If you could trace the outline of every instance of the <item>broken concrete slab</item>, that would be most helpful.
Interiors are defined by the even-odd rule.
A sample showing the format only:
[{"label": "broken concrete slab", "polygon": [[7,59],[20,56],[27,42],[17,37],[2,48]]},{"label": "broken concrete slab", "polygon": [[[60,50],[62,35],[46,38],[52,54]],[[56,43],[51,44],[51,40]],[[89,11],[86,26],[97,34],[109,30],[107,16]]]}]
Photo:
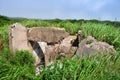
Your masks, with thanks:
[{"label": "broken concrete slab", "polygon": [[[72,40],[75,40],[76,38],[76,36],[69,36],[67,37],[61,41],[60,48],[60,53],[65,53],[66,58],[67,57],[70,57],[74,54],[75,50],[72,45]],[[71,52],[72,52],[72,53],[71,54]]]},{"label": "broken concrete slab", "polygon": [[69,36],[69,33],[64,30],[66,29],[57,28],[51,27],[53,28],[49,27],[33,27],[35,28],[30,28],[28,31],[28,40],[34,40],[40,42],[54,43],[57,43],[66,37]]},{"label": "broken concrete slab", "polygon": [[90,47],[93,49],[100,51],[106,52],[115,53],[116,52],[113,46],[112,46],[105,42],[103,42],[97,41],[99,42],[94,42],[88,45]]},{"label": "broken concrete slab", "polygon": [[114,47],[105,42],[103,42],[97,41],[94,37],[90,36],[88,36],[88,37],[82,40],[79,44],[79,46],[76,52],[76,55],[79,57],[81,57],[81,55],[87,55],[85,56],[96,54],[94,53],[103,52],[115,53],[115,51]]}]

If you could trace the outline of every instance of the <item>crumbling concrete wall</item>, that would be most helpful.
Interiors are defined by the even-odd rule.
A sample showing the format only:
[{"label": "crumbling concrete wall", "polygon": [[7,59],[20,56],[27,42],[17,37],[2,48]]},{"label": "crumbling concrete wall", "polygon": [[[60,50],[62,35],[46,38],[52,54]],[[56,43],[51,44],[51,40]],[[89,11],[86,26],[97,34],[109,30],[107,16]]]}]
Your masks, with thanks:
[{"label": "crumbling concrete wall", "polygon": [[[73,37],[69,37],[69,33],[64,30],[66,29],[56,28],[44,27],[34,28],[36,27],[32,28],[27,28],[21,25],[21,24],[16,23],[12,25],[11,25],[9,29],[9,44],[10,48],[13,52],[14,54],[16,50],[29,50],[35,58],[36,60],[35,65],[39,65],[41,62],[41,61],[46,63],[47,64],[52,61],[55,61],[58,54],[59,53],[65,53],[69,54],[71,48],[70,47],[72,46],[70,42],[71,42],[72,38]],[[68,50],[65,50],[66,49]]]},{"label": "crumbling concrete wall", "polygon": [[29,50],[28,44],[27,33],[27,28],[24,27],[20,24],[16,23],[12,25],[11,25],[9,29],[9,43],[10,49],[11,49],[13,53],[17,50]]}]

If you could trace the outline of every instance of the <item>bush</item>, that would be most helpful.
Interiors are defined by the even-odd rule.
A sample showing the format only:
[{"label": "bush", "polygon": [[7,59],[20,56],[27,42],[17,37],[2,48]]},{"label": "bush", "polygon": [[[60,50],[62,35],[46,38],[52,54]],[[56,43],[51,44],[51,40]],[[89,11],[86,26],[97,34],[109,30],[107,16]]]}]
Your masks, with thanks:
[{"label": "bush", "polygon": [[14,58],[11,60],[12,65],[23,66],[27,65],[28,66],[33,66],[35,60],[32,56],[28,51],[17,51],[15,54]]}]

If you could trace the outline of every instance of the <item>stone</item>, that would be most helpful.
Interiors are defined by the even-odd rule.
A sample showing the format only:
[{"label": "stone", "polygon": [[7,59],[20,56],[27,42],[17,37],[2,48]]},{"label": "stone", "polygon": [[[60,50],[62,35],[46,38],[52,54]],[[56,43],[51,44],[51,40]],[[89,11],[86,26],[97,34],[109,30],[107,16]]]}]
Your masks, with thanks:
[{"label": "stone", "polygon": [[27,33],[27,28],[23,27],[21,24],[17,23],[16,23],[12,25],[11,25],[9,29],[9,44],[11,51],[12,49],[13,54],[14,54],[16,50],[27,50],[31,53],[34,58],[35,56],[35,61],[34,65],[36,66],[40,64],[40,63],[44,63],[45,62],[44,59],[44,55],[41,48],[37,42],[35,41],[31,41],[29,40],[28,42]]},{"label": "stone", "polygon": [[80,42],[81,38],[82,40],[83,35],[83,31],[81,30],[79,30],[77,36]]},{"label": "stone", "polygon": [[99,42],[94,42],[89,45],[89,47],[91,47],[93,49],[100,51],[102,51],[114,53],[116,52],[113,46],[112,46],[105,42],[103,42],[97,41]]},{"label": "stone", "polygon": [[42,65],[40,65],[36,67],[35,74],[37,77],[43,70],[44,66]]},{"label": "stone", "polygon": [[79,43],[79,46],[76,52],[76,55],[80,58],[81,55],[87,55],[85,56],[96,54],[94,53],[103,52],[107,52],[112,53],[110,52],[114,53],[115,52],[115,48],[114,50],[113,46],[109,45],[108,43],[104,42],[97,41],[94,37],[90,36],[89,36],[83,40]]},{"label": "stone", "polygon": [[12,25],[11,25],[9,29],[9,43],[10,49],[11,49],[13,53],[17,50],[29,50],[27,36],[27,28],[23,27],[21,24],[17,23],[16,23]]},{"label": "stone", "polygon": [[80,41],[82,40],[83,34],[82,30],[79,30],[77,35],[76,40],[75,38],[72,42],[72,46],[74,47],[78,47]]},{"label": "stone", "polygon": [[59,44],[54,44],[56,45],[49,45],[46,47],[45,60],[46,64],[47,64],[53,61],[54,62],[56,62],[56,59],[58,55],[60,49],[59,48]]},{"label": "stone", "polygon": [[46,52],[47,43],[45,42],[38,42],[38,43],[41,48],[43,52],[43,53],[47,53]]},{"label": "stone", "polygon": [[71,41],[72,43],[72,40],[76,39],[76,36],[69,36],[67,37],[61,41],[60,48],[60,53],[65,53],[66,58],[67,57],[71,57],[74,53],[76,49],[74,49],[74,46],[73,48]]},{"label": "stone", "polygon": [[34,27],[29,29],[28,30],[28,40],[35,40],[39,42],[43,42],[52,43],[57,43],[66,37],[69,36],[69,33],[65,31],[66,30],[62,28],[61,30],[61,28],[47,27]]}]

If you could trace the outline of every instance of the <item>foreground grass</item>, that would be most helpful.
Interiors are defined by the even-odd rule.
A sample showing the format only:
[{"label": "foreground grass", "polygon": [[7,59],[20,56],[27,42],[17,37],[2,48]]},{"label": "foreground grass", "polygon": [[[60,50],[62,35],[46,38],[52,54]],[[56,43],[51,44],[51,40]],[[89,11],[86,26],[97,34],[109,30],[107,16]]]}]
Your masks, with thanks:
[{"label": "foreground grass", "polygon": [[94,56],[88,57],[83,56],[82,58],[78,60],[76,57],[72,59],[64,59],[64,61],[57,60],[57,62],[48,66],[49,67],[44,68],[42,73],[40,75],[36,76],[35,73],[35,67],[33,66],[34,60],[30,54],[26,51],[22,51],[16,52],[17,55],[13,57],[11,53],[8,49],[4,49],[1,55],[0,56],[0,80],[119,80],[120,78],[120,63],[119,65],[120,59],[120,53],[116,53],[115,55],[111,55],[106,53],[100,53]]},{"label": "foreground grass", "polygon": [[120,56],[118,55],[114,56],[106,54],[97,55],[99,54],[97,54],[94,58],[90,57],[88,58],[83,56],[83,58],[79,60],[72,59],[74,60],[69,59],[65,59],[62,64],[58,62],[58,63],[52,66],[47,69],[46,68],[44,73],[43,71],[43,74],[46,80],[50,80],[54,79],[61,80],[109,80],[107,79],[111,80],[116,79],[114,80],[120,79],[120,77],[118,76],[120,76],[119,72],[120,72],[119,68],[120,64],[119,66]]}]

